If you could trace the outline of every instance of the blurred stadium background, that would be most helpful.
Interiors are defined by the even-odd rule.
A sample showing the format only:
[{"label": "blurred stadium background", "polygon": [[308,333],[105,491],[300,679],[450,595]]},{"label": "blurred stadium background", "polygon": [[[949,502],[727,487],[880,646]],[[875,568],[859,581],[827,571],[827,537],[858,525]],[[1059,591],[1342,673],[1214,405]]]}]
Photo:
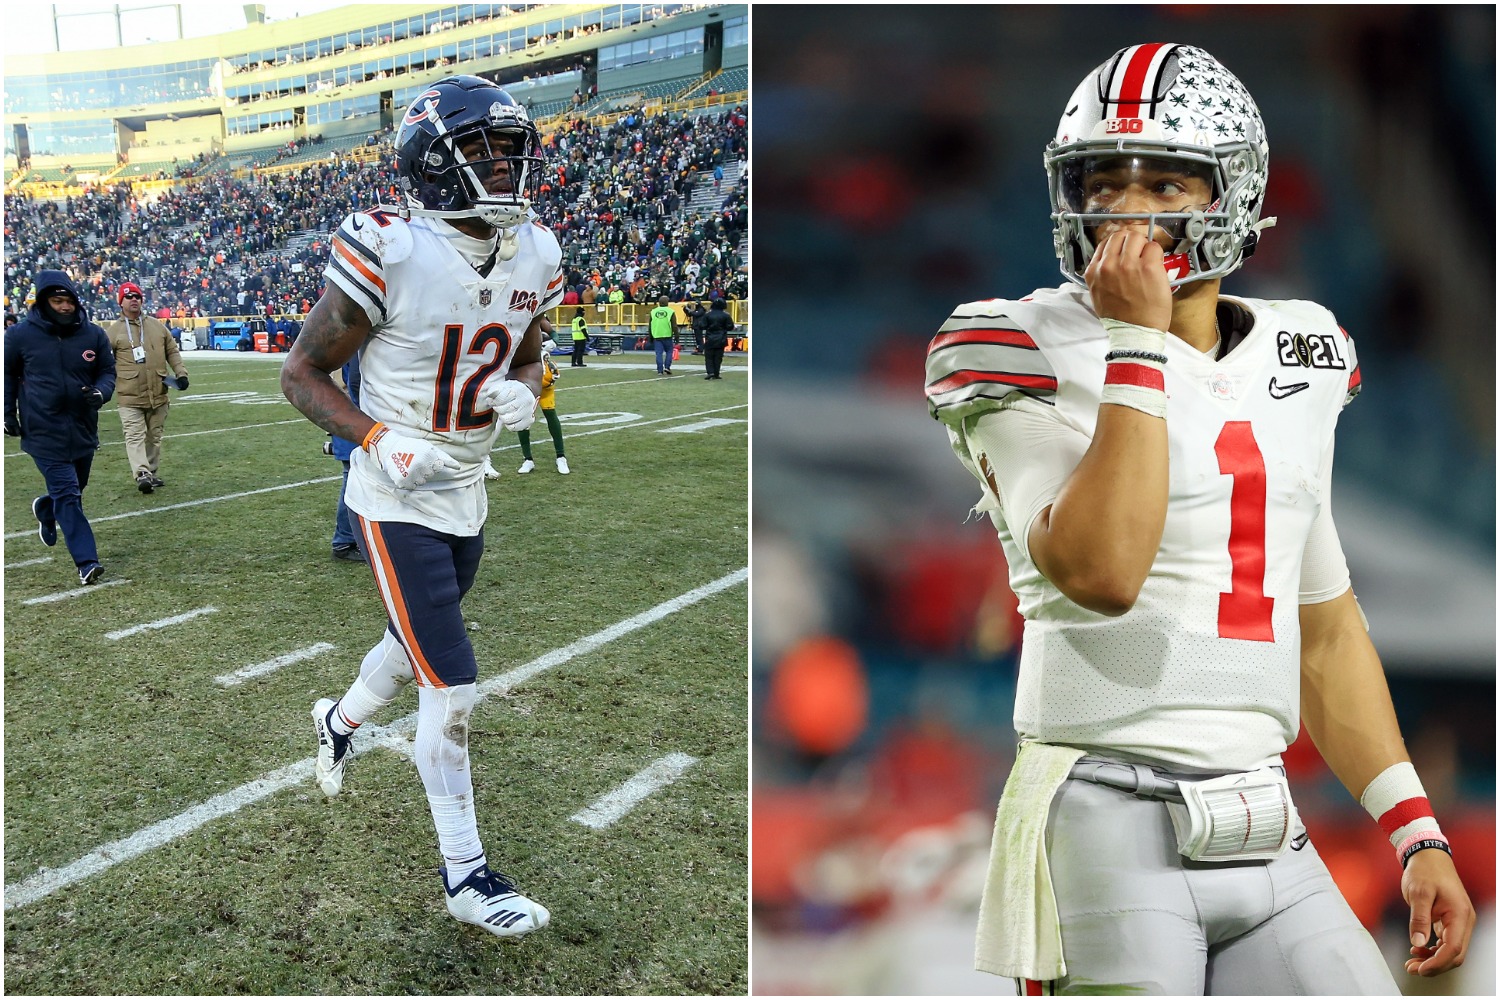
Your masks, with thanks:
[{"label": "blurred stadium background", "polygon": [[925,345],[955,303],[1058,285],[1041,154],[1075,85],[1115,50],[1138,41],[1185,41],[1210,50],[1245,82],[1264,112],[1272,151],[1266,214],[1281,221],[1225,290],[1253,296],[1310,298],[1330,307],[1358,342],[1366,389],[1341,422],[1335,509],[1351,571],[1388,673],[1410,751],[1442,818],[1481,920],[1467,966],[1434,982],[1401,972],[1407,916],[1390,847],[1303,737],[1286,757],[1301,812],[1346,896],[1387,952],[1407,992],[1494,995],[1495,561],[1494,7],[1157,6],[885,7],[876,15],[772,5],[755,13],[758,191],[755,271],[761,321],[779,333],[758,346],[754,417],[752,987],[754,993],[925,994],[1000,992],[1007,984],[972,970],[974,923],[996,801],[1014,752],[1011,722],[1019,624],[997,541],[987,521],[963,523],[978,494],[926,413],[921,391]]}]

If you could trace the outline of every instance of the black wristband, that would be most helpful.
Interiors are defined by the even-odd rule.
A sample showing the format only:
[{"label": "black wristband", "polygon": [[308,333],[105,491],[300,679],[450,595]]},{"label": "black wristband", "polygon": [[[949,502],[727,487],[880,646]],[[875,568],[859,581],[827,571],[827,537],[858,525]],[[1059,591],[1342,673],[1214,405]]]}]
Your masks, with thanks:
[{"label": "black wristband", "polygon": [[1111,362],[1119,360],[1142,360],[1166,365],[1168,359],[1164,354],[1139,350],[1123,349],[1109,351],[1105,357],[1106,362]]},{"label": "black wristband", "polygon": [[1425,839],[1414,842],[1403,851],[1400,860],[1404,871],[1411,857],[1416,853],[1425,849],[1438,849],[1452,856],[1451,850],[1447,841],[1436,839]]}]

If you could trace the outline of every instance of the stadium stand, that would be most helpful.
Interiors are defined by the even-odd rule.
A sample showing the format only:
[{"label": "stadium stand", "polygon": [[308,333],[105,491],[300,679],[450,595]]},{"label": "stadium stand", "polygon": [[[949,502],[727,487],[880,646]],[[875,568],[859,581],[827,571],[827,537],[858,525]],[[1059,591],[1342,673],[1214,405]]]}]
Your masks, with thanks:
[{"label": "stadium stand", "polygon": [[[77,167],[40,161],[6,194],[6,305],[21,308],[31,294],[31,275],[46,267],[64,267],[77,277],[85,303],[101,319],[117,314],[113,290],[124,279],[143,284],[152,310],[184,327],[206,329],[214,318],[303,315],[318,298],[331,232],[348,212],[395,200],[391,121],[426,82],[454,72],[480,72],[504,82],[519,52],[409,74],[371,103],[336,104],[343,116],[314,127],[271,121],[252,135],[223,134],[205,149],[178,142],[169,127],[150,153],[124,165],[94,157]],[[747,201],[742,162],[747,155],[748,111],[743,106],[679,109],[669,99],[705,76],[707,17],[690,4],[638,8],[621,25],[661,25],[660,60],[620,68],[633,44],[608,26],[578,32],[574,47],[587,54],[608,51],[616,77],[636,81],[609,94],[637,94],[637,106],[593,116],[584,115],[585,93],[598,85],[575,67],[593,60],[566,53],[558,65],[527,65],[514,88],[538,118],[553,114],[543,128],[550,172],[535,202],[540,217],[557,231],[566,251],[570,303],[602,302],[617,288],[626,302],[610,316],[619,327],[632,328],[641,320],[629,307],[659,294],[730,297],[745,314]],[[233,81],[277,75],[280,56],[228,74]],[[726,58],[743,62],[747,39],[741,15],[725,47]],[[315,40],[332,22],[318,14],[298,20]],[[241,111],[237,101],[225,101],[220,125]],[[215,45],[257,53],[222,36]],[[715,192],[711,173],[720,166],[725,177]],[[298,69],[310,73],[317,69],[321,54]]]},{"label": "stadium stand", "polygon": [[737,67],[724,70],[710,79],[700,84],[681,96],[684,101],[715,94],[747,92],[748,88],[748,67]]},{"label": "stadium stand", "polygon": [[602,93],[580,110],[579,114],[585,117],[638,106],[652,101],[673,99],[694,83],[697,77],[660,81],[637,87],[629,87]]}]

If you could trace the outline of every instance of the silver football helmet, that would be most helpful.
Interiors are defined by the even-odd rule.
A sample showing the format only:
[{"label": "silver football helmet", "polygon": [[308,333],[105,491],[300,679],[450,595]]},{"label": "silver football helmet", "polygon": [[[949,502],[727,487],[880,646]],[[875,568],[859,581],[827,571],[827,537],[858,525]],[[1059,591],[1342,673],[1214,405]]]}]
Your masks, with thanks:
[{"label": "silver football helmet", "polygon": [[[1268,177],[1268,149],[1262,117],[1243,84],[1209,53],[1188,45],[1154,43],[1125,47],[1088,75],[1075,91],[1044,154],[1054,226],[1054,242],[1063,275],[1079,285],[1094,251],[1093,229],[1109,220],[1145,220],[1178,241],[1164,259],[1173,289],[1188,282],[1220,277],[1233,271],[1253,252],[1261,231],[1276,221],[1259,219]],[[1144,215],[1088,211],[1083,179],[1096,167],[1120,159],[1164,163],[1210,183],[1211,202],[1187,211]]]}]

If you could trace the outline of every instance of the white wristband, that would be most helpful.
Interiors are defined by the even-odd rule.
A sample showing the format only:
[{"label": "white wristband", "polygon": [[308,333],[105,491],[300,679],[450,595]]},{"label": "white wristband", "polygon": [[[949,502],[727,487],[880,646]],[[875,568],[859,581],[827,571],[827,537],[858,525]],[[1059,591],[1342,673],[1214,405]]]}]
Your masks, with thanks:
[{"label": "white wristband", "polygon": [[1108,333],[1105,380],[1100,402],[1127,406],[1157,417],[1166,418],[1166,399],[1164,373],[1166,361],[1164,331],[1105,318],[1100,321]]},{"label": "white wristband", "polygon": [[1433,834],[1427,839],[1446,839],[1441,832],[1423,787],[1412,765],[1408,762],[1401,762],[1386,769],[1367,786],[1360,798],[1360,802],[1387,835],[1392,845],[1400,852],[1406,843],[1421,834]]}]

